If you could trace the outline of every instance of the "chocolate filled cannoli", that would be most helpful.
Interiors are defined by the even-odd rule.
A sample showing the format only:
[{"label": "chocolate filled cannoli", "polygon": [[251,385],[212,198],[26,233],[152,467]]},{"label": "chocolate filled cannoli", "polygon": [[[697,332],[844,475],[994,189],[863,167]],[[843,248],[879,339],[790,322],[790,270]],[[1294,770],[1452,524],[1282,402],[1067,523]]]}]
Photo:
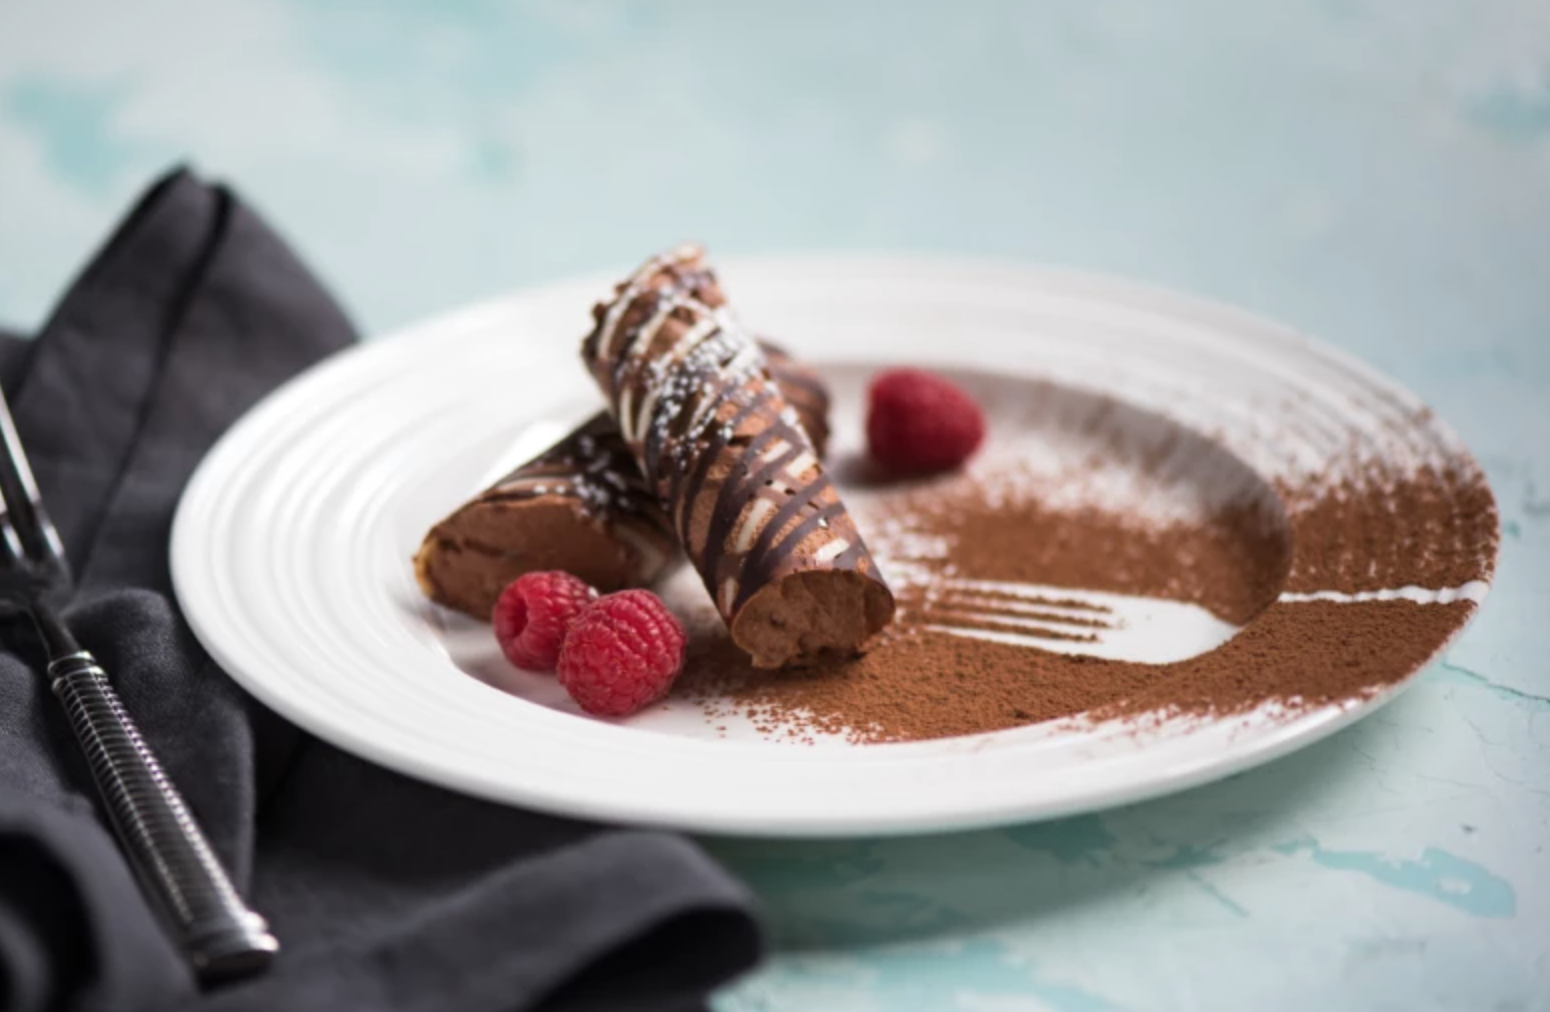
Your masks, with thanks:
[{"label": "chocolate filled cannoli", "polygon": [[698,248],[686,246],[650,261],[617,288],[612,300],[594,308],[595,327],[583,342],[583,358],[604,395],[624,441],[671,520],[673,528],[736,642],[758,667],[774,668],[856,653],[892,620],[895,602],[791,406],[773,377],[765,354],[732,315]]},{"label": "chocolate filled cannoli", "polygon": [[[487,620],[496,599],[507,583],[530,571],[555,569],[570,572],[604,592],[651,584],[679,554],[677,538],[612,419],[605,411],[590,419],[546,451],[518,467],[436,524],[425,536],[413,562],[421,591],[434,602]],[[764,345],[773,373],[821,454],[828,437],[828,392],[814,371],[768,343]]]}]

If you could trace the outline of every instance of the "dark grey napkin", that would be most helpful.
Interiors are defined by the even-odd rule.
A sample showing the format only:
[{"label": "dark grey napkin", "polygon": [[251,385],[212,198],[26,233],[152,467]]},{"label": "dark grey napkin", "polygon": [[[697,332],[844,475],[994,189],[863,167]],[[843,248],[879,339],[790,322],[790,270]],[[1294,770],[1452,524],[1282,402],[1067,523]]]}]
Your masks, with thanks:
[{"label": "dark grey napkin", "polygon": [[700,1007],[708,990],[752,965],[760,942],[745,893],[690,843],[668,834],[612,829],[483,803],[396,775],[310,738],[246,696],[205,654],[180,618],[170,587],[166,545],[175,502],[192,469],[223,429],[272,386],[354,339],[349,322],[278,238],[231,193],[176,171],[149,192],[74,285],[36,341],[0,340],[0,372],[40,484],[76,567],[80,588],[67,620],[109,671],[125,702],[253,905],[269,918],[285,950],[268,976],[202,995],[152,918],[94,804],[87,772],[39,671],[41,659],[24,625],[1,627],[0,680],[0,1010],[279,1009],[381,1010],[676,1009]]}]

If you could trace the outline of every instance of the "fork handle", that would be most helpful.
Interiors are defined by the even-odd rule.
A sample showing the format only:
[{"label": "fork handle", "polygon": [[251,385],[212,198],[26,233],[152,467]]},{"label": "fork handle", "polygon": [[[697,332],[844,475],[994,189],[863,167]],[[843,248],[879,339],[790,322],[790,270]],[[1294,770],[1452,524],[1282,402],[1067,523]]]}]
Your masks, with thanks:
[{"label": "fork handle", "polygon": [[177,941],[203,983],[245,976],[267,967],[279,948],[264,919],[243,902],[176,788],[172,785],[131,719],[104,672],[89,652],[75,651],[48,664],[52,690],[62,702],[119,839],[146,890],[154,896]]}]

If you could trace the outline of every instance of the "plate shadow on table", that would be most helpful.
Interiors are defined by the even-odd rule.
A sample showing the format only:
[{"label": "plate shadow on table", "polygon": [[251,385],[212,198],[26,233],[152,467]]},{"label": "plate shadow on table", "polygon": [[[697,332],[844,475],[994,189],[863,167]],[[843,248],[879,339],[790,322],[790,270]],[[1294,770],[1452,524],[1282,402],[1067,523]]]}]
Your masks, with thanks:
[{"label": "plate shadow on table", "polygon": [[761,897],[778,946],[788,952],[927,941],[993,931],[1002,925],[1122,917],[1138,905],[1176,905],[1179,917],[1248,918],[1252,913],[1225,887],[1212,883],[1229,863],[1239,867],[1283,861],[1307,835],[1306,827],[1362,791],[1373,774],[1366,757],[1376,738],[1410,726],[1420,704],[1410,692],[1368,720],[1296,754],[1220,782],[1158,800],[1061,820],[988,830],[895,838],[864,838],[806,841],[708,837],[701,842]]}]

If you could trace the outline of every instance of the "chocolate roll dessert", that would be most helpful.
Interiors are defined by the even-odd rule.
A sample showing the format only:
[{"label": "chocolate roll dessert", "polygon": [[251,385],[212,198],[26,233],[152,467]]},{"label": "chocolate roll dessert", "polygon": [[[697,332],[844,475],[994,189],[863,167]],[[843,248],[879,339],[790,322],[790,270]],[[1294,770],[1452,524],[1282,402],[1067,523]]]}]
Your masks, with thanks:
[{"label": "chocolate roll dessert", "polygon": [[775,668],[857,653],[893,619],[894,600],[758,344],[734,318],[698,247],[685,246],[650,261],[617,288],[611,301],[594,307],[595,328],[583,341],[583,358],[603,393],[625,443],[669,517],[680,541],[737,644],[757,667]]},{"label": "chocolate roll dessert", "polygon": [[[677,538],[611,417],[605,412],[591,418],[547,450],[518,467],[436,524],[425,536],[414,560],[416,578],[425,596],[440,604],[487,621],[497,596],[508,583],[527,572],[554,569],[570,572],[604,592],[651,584],[678,555]],[[829,396],[815,372],[767,342],[764,347],[772,372],[820,455],[827,443]]]}]

